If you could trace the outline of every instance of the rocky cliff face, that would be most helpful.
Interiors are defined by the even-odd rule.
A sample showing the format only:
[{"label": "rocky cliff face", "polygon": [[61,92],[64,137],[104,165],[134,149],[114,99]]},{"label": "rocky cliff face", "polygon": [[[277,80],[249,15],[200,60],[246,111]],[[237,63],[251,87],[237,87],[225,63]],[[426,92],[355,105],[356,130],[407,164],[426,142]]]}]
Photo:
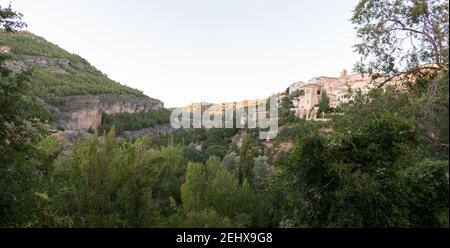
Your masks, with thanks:
[{"label": "rocky cliff face", "polygon": [[[101,124],[103,113],[111,114],[129,112],[127,113],[145,112],[163,107],[163,102],[149,97],[136,90],[120,84],[109,79],[103,74],[95,69],[86,61],[80,57],[70,54],[58,47],[33,34],[20,32],[16,34],[8,34],[0,32],[0,53],[12,55],[12,59],[6,61],[5,65],[14,73],[18,73],[34,67],[46,72],[45,77],[41,74],[32,77],[30,81],[33,85],[35,92],[42,103],[46,104],[54,119],[54,126],[60,126],[67,130],[85,130],[91,128],[98,128]],[[57,104],[49,99],[50,94],[57,95],[61,99]],[[72,89],[77,87],[83,84],[84,88],[73,93]]]},{"label": "rocky cliff face", "polygon": [[24,71],[26,69],[31,65],[38,66],[47,70],[48,72],[58,74],[70,74],[66,69],[69,67],[70,61],[64,58],[53,58],[42,56],[21,55],[15,60],[10,60],[5,63],[6,67],[10,69],[11,71],[16,72]]},{"label": "rocky cliff face", "polygon": [[[145,96],[138,96],[127,94],[99,94],[95,95],[89,94],[84,95],[65,96],[63,103],[57,105],[47,104],[47,105],[57,124],[69,130],[80,130],[92,128],[98,128],[101,124],[103,113],[111,114],[127,112],[129,113],[144,112],[164,107],[162,101]],[[44,69],[53,74],[64,74],[69,75],[68,69],[70,64],[69,59],[59,58],[54,58],[41,56],[20,55],[14,60],[7,61],[6,66],[14,72],[20,72],[25,70],[31,66],[36,66]]]},{"label": "rocky cliff face", "polygon": [[85,95],[67,96],[64,104],[57,106],[53,106],[49,105],[49,109],[56,121],[58,123],[66,129],[73,130],[80,130],[92,128],[97,128],[101,125],[102,115],[104,113],[111,114],[127,112],[130,113],[145,111],[145,112],[163,107],[163,102],[149,97],[137,97],[132,95],[116,94],[102,94],[100,95]]}]

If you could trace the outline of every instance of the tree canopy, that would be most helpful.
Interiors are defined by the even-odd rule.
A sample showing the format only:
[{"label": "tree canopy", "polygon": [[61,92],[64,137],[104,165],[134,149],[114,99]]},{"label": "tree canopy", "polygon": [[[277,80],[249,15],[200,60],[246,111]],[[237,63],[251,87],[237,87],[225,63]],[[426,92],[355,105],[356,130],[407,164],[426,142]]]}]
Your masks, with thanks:
[{"label": "tree canopy", "polygon": [[448,67],[449,8],[448,0],[408,0],[404,1],[392,0],[361,0],[355,8],[351,20],[355,27],[360,42],[355,45],[356,50],[361,56],[361,61],[356,64],[356,69],[361,72],[367,72],[376,77],[382,76],[389,77],[404,75],[416,75],[426,68],[430,70],[441,70]]}]

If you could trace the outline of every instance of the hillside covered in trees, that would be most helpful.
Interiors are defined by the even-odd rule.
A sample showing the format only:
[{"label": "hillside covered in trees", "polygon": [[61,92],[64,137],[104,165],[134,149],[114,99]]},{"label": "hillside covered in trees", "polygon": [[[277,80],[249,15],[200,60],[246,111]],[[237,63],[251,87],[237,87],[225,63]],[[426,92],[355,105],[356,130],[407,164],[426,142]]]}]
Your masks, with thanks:
[{"label": "hillside covered in trees", "polygon": [[10,62],[8,67],[19,70],[32,69],[32,75],[33,81],[30,85],[31,91],[39,97],[46,100],[50,104],[59,104],[63,102],[65,96],[72,95],[95,94],[129,94],[137,96],[144,96],[141,91],[120,84],[110,79],[78,55],[72,54],[49,42],[44,39],[26,31],[18,31],[13,33],[0,30],[0,46],[4,46],[9,48]]}]

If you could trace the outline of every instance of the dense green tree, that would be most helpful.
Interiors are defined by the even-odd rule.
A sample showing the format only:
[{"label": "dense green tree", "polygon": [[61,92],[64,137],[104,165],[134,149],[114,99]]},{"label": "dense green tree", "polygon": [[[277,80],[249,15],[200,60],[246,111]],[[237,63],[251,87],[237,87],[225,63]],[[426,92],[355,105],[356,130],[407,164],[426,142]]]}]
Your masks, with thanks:
[{"label": "dense green tree", "polygon": [[123,133],[125,131],[129,131],[140,130],[146,128],[152,127],[158,124],[166,124],[170,123],[170,110],[163,108],[161,108],[156,110],[152,110],[147,112],[129,113],[127,112],[115,114],[102,114],[102,121],[101,125],[98,129],[100,133],[108,132],[113,126],[117,129],[119,134]]},{"label": "dense green tree", "polygon": [[400,172],[400,180],[406,190],[408,214],[408,218],[411,225],[418,227],[449,227],[449,209],[448,200],[449,189],[448,178],[444,175],[448,175],[449,166],[448,161],[442,160],[434,160],[424,159],[423,161],[419,161],[413,166],[409,166]]},{"label": "dense green tree", "polygon": [[68,215],[72,217],[75,226],[84,227],[96,227],[119,226],[120,220],[117,213],[114,212],[114,203],[112,197],[114,189],[114,170],[120,162],[114,154],[118,154],[118,149],[115,143],[114,136],[114,129],[104,139],[104,144],[100,146],[98,135],[92,135],[88,141],[79,144],[74,147],[72,153],[62,160],[56,166],[53,189],[56,201],[56,206],[60,211],[62,215]]},{"label": "dense green tree", "polygon": [[258,191],[262,191],[264,188],[269,186],[270,182],[270,181],[275,174],[275,168],[270,162],[268,157],[266,156],[259,156],[254,159],[254,165],[252,171],[253,176],[252,179],[252,186]]},{"label": "dense green tree", "polygon": [[295,122],[297,118],[296,117],[293,111],[291,111],[291,109],[293,106],[292,99],[293,101],[293,96],[292,95],[288,96],[282,97],[281,106],[279,109],[279,124],[280,126],[286,124]]},{"label": "dense green tree", "polygon": [[[181,186],[182,198],[182,204],[180,207],[180,215],[185,217],[189,223],[195,222],[197,227],[204,227],[211,226],[219,220],[223,226],[228,226],[231,224],[234,226],[246,226],[252,224],[252,217],[257,211],[255,198],[246,180],[241,185],[235,176],[220,166],[218,157],[211,157],[205,164],[193,163],[189,163],[186,175],[186,182]],[[205,212],[212,216],[208,218],[202,217],[201,212]],[[194,216],[201,219],[193,220]],[[185,224],[180,225],[185,227]]]},{"label": "dense green tree", "polygon": [[[301,135],[293,149],[282,161],[282,173],[277,181],[281,186],[284,201],[287,207],[280,206],[285,215],[283,225],[314,227],[371,227],[446,226],[445,220],[448,216],[448,198],[444,197],[448,192],[448,182],[446,175],[448,168],[448,160],[428,162],[429,153],[426,146],[419,146],[419,131],[414,116],[419,106],[411,104],[412,99],[408,93],[396,94],[389,92],[376,91],[367,96],[356,97],[353,103],[346,106],[344,115],[334,121],[334,132],[326,135],[315,132]],[[412,192],[417,191],[416,186],[421,188],[420,194],[414,196]],[[428,206],[427,211],[423,211],[423,206]],[[426,199],[422,195],[433,196]]]},{"label": "dense green tree", "polygon": [[213,146],[209,146],[205,151],[205,156],[208,157],[215,156],[220,158],[221,159],[226,155],[227,151],[227,147],[226,147],[222,145],[211,145]]},{"label": "dense green tree", "polygon": [[240,161],[239,159],[238,177],[241,183],[245,180],[252,180],[252,172],[254,165],[254,161],[255,155],[254,151],[251,137],[247,136],[246,136],[244,141],[239,151],[239,155]]},{"label": "dense green tree", "polygon": [[[47,168],[42,164],[43,154],[34,146],[44,134],[41,124],[47,121],[49,117],[45,109],[32,97],[28,95],[29,85],[29,72],[13,74],[6,68],[5,63],[11,57],[7,54],[0,53],[0,192],[0,225],[5,227],[26,226],[33,222],[35,217],[34,212],[39,210],[38,201],[40,197],[37,192],[42,183]],[[6,32],[11,32],[26,25],[21,20],[22,15],[9,7],[5,8],[0,7],[0,28],[4,28]]]},{"label": "dense green tree", "polygon": [[138,140],[133,143],[118,144],[116,139],[114,129],[105,136],[100,138],[94,134],[86,141],[78,143],[73,147],[72,152],[64,156],[58,161],[53,178],[52,192],[55,199],[55,205],[61,216],[71,216],[74,226],[83,227],[146,227],[163,225],[165,218],[172,214],[170,203],[171,198],[180,201],[180,187],[184,180],[185,168],[185,160],[182,155],[181,149],[177,147],[166,147],[156,150],[151,148],[151,141],[147,139]]},{"label": "dense green tree", "polygon": [[327,94],[325,90],[323,90],[320,95],[320,96],[318,104],[319,110],[318,108],[317,116],[320,117],[320,115],[327,113],[330,109],[330,99]]}]

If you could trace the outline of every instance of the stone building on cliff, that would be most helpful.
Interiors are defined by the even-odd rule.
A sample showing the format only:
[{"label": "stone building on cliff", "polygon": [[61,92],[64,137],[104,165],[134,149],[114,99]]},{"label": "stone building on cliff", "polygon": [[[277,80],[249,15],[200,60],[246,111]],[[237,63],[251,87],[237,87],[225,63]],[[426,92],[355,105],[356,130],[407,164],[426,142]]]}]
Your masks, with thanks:
[{"label": "stone building on cliff", "polygon": [[316,118],[320,96],[325,91],[330,100],[330,107],[336,108],[343,103],[347,102],[352,99],[348,94],[349,90],[355,92],[360,90],[364,95],[371,89],[377,86],[383,79],[372,80],[370,76],[366,74],[347,74],[347,70],[343,70],[339,77],[325,77],[323,76],[311,78],[307,83],[299,82],[292,84],[289,88],[289,94],[295,94],[293,101],[294,106],[290,111],[294,111],[296,116],[300,118],[311,119],[316,119]]}]

